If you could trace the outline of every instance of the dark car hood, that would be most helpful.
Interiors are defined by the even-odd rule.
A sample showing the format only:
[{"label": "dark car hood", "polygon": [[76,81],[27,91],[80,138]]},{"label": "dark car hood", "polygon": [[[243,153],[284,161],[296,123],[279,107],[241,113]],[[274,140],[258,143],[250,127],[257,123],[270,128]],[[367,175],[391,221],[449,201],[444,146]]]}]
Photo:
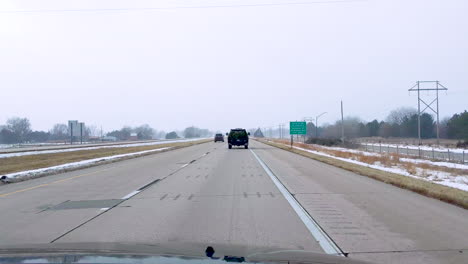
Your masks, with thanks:
[{"label": "dark car hood", "polygon": [[[243,257],[246,263],[324,263],[328,264],[337,263],[366,263],[341,256],[332,256],[321,253],[275,248],[265,248],[227,245],[199,244],[137,244],[115,243],[55,243],[51,244],[32,244],[22,245],[0,246],[0,263],[115,263],[159,263],[170,264],[174,263],[195,264],[217,264],[227,263],[222,259],[226,256],[236,256],[228,262],[236,262]],[[205,254],[206,246],[212,246],[215,250],[214,258],[208,258]]]}]

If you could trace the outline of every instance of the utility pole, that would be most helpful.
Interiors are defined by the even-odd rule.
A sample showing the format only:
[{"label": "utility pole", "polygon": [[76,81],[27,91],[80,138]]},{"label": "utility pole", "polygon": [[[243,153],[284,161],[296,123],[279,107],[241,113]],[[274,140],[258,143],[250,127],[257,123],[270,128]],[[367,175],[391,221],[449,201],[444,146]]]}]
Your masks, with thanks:
[{"label": "utility pole", "polygon": [[[299,134],[296,135],[296,139],[299,143]],[[297,123],[297,120],[296,121]]]},{"label": "utility pole", "polygon": [[[407,91],[411,92],[412,91],[417,91],[418,99],[418,135],[419,145],[421,145],[421,114],[427,109],[429,109],[436,114],[436,124],[437,144],[439,145],[440,136],[439,133],[439,91],[444,90],[449,90],[438,81],[417,81],[415,85]],[[420,91],[436,91],[436,97],[428,105],[422,98],[421,100]],[[427,88],[421,88],[421,84],[431,84],[434,85]],[[430,106],[434,103],[436,103],[436,108],[435,110]],[[422,103],[426,106],[421,112],[421,103]]]},{"label": "utility pole", "polygon": [[80,144],[83,144],[83,129],[84,123],[79,123],[80,127]]},{"label": "utility pole", "polygon": [[71,134],[70,143],[72,146],[73,142],[73,122],[71,122],[70,125],[70,136]]},{"label": "utility pole", "polygon": [[344,139],[345,141],[344,134],[344,122],[343,107],[343,101],[341,101],[341,122],[342,120],[341,126],[342,130],[341,128],[342,132],[341,130],[342,138],[342,142],[344,145]]}]

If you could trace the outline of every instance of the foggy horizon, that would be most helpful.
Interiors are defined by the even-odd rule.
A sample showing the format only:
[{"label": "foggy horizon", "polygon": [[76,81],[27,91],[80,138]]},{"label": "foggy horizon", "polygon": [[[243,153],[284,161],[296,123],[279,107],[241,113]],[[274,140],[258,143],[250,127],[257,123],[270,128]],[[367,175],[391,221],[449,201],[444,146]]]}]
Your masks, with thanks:
[{"label": "foggy horizon", "polygon": [[[439,80],[449,91],[440,93],[440,119],[467,110],[468,86],[468,19],[464,13],[468,4],[462,0],[373,1],[311,2],[307,4],[296,4],[292,1],[233,1],[218,3],[232,7],[208,8],[214,2],[198,1],[164,1],[157,3],[149,1],[81,1],[77,3],[64,3],[60,1],[17,1],[0,2],[0,73],[1,99],[0,126],[12,117],[28,117],[33,129],[48,131],[55,124],[75,120],[100,127],[106,132],[123,127],[147,124],[158,130],[170,131],[192,126],[223,132],[236,127],[253,128],[270,126],[328,113],[319,118],[319,126],[340,120],[340,101],[344,100],[344,117],[358,117],[365,121],[384,120],[392,110],[402,107],[418,108],[416,94],[407,92],[418,80]],[[273,3],[278,5],[241,6],[247,4]],[[426,93],[422,93],[428,101],[432,101]],[[170,8],[192,6],[200,8]],[[165,7],[169,9],[143,9]]]}]

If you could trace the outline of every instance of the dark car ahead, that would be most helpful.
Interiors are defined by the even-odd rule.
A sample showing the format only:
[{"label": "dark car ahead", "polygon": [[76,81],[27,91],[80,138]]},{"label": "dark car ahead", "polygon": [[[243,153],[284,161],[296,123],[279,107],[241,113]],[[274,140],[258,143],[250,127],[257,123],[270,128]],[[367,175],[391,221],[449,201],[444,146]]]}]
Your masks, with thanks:
[{"label": "dark car ahead", "polygon": [[215,143],[219,141],[224,142],[224,136],[221,134],[219,133],[215,135],[214,141]]},{"label": "dark car ahead", "polygon": [[248,150],[249,137],[247,137],[251,134],[249,133],[244,129],[239,128],[237,129],[231,129],[229,133],[227,133],[228,137],[228,148],[231,149],[233,145],[234,146],[244,146],[246,150],[247,148]]}]

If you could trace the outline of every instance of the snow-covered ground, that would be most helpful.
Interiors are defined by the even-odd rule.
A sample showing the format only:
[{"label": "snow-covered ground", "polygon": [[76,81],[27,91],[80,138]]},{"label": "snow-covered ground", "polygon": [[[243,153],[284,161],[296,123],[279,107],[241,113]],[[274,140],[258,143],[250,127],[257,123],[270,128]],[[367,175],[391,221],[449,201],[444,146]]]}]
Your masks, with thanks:
[{"label": "snow-covered ground", "polygon": [[32,155],[49,154],[54,153],[69,152],[86,150],[90,150],[108,148],[121,148],[130,147],[147,146],[164,144],[182,142],[186,142],[202,140],[204,138],[194,138],[192,139],[187,139],[173,140],[161,141],[142,143],[134,143],[114,145],[103,146],[85,147],[76,148],[56,149],[52,150],[32,151],[21,152],[5,153],[0,154],[0,159],[3,158],[15,157],[19,156]]},{"label": "snow-covered ground", "polygon": [[7,182],[18,179],[23,178],[28,178],[46,174],[49,174],[66,170],[80,168],[89,166],[98,163],[111,160],[115,160],[120,159],[126,157],[132,157],[154,152],[159,152],[164,150],[171,149],[171,147],[162,148],[156,149],[137,152],[98,158],[85,160],[69,163],[43,168],[12,173],[2,176],[1,179],[2,181]]},{"label": "snow-covered ground", "polygon": [[[403,168],[399,166],[386,167],[380,164],[370,164],[350,159],[343,158],[337,157],[327,154],[320,152],[297,147],[294,148],[309,152],[315,154],[329,157],[348,162],[372,168],[384,171],[386,171],[415,178],[421,179],[435,183],[463,190],[468,192],[468,166],[459,164],[447,163],[450,166],[457,166],[457,168],[464,167],[467,171],[467,175],[453,175],[447,172],[438,171],[430,170],[424,170],[417,168],[416,175],[413,175]],[[405,161],[412,162],[422,162],[426,163],[431,161],[416,160],[412,159],[405,159]],[[421,176],[425,173],[426,177]]]},{"label": "snow-covered ground", "polygon": [[[8,149],[13,148],[15,149],[27,147],[32,147],[49,146],[53,146],[66,145],[69,143],[24,143],[20,144],[16,143],[18,144],[0,144],[0,149]],[[88,144],[90,142],[83,142],[84,144]]]},{"label": "snow-covered ground", "polygon": [[[466,174],[462,175],[455,175],[448,172],[417,168],[415,175],[410,173],[401,165],[387,167],[377,162],[373,164],[367,163],[352,159],[338,157],[322,152],[294,146],[294,148],[300,150],[315,154],[332,158],[368,167],[380,170],[394,173],[406,176],[424,180],[466,191],[468,191],[468,165],[446,162],[436,162],[428,160],[404,158],[400,158],[400,161],[414,163],[424,163],[437,166],[466,170]],[[313,145],[324,150],[328,149],[361,154],[369,156],[378,156],[382,154],[347,149],[343,148],[319,146]],[[286,143],[282,145],[288,146]]]},{"label": "snow-covered ground", "polygon": [[[401,158],[399,159],[406,162],[419,163],[424,163],[436,166],[440,166],[444,167],[462,169],[468,170],[468,164],[463,164],[451,162],[438,161],[434,161],[422,159],[410,158]],[[349,149],[337,147],[333,147],[314,145],[315,146],[319,148],[326,149],[334,150],[352,153],[355,153],[367,156],[382,156],[382,153],[368,152],[360,150]]]},{"label": "snow-covered ground", "polygon": [[449,151],[453,153],[459,153],[468,152],[468,150],[467,150],[460,148],[446,148],[434,146],[420,145],[422,146],[412,145],[405,145],[389,144],[369,143],[360,143],[361,145],[374,146],[381,146],[384,148],[390,147],[393,148],[399,148],[404,149],[409,148],[407,149],[417,150],[419,149],[427,151],[431,151],[433,150],[439,152],[445,152]]}]

